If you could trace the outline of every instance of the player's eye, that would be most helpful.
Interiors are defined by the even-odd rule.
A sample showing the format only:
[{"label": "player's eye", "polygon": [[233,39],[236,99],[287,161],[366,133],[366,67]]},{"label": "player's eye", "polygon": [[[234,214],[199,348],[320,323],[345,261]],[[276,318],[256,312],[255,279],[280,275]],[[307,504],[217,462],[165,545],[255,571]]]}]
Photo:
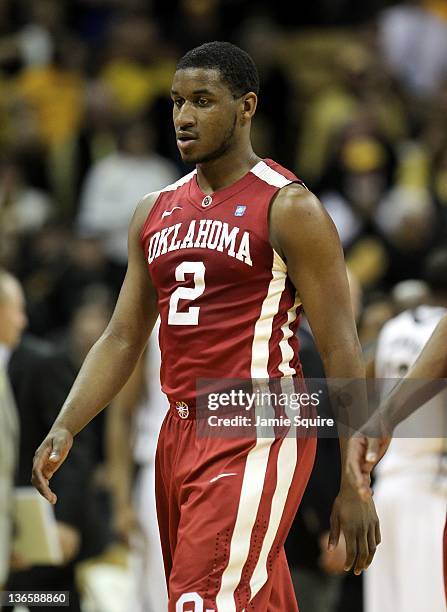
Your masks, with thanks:
[{"label": "player's eye", "polygon": [[175,98],[174,100],[173,98],[174,105],[178,108],[180,108],[182,105],[184,101],[182,98]]},{"label": "player's eye", "polygon": [[199,106],[203,107],[207,105],[208,105],[209,101],[207,98],[202,97],[198,99],[197,102]]}]

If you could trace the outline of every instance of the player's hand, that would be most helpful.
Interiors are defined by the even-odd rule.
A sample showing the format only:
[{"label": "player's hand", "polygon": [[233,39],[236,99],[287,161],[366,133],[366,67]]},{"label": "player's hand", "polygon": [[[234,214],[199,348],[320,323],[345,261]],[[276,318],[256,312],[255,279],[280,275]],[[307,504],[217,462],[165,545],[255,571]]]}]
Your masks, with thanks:
[{"label": "player's hand", "polygon": [[346,552],[345,571],[353,570],[357,576],[368,567],[372,561],[377,547],[381,540],[379,521],[376,512],[374,504],[371,498],[366,501],[359,498],[357,490],[348,483],[342,486],[333,506],[330,522],[329,550],[334,550],[338,545],[341,532],[343,532],[346,543]]},{"label": "player's hand", "polygon": [[49,488],[49,481],[53,475],[63,463],[69,452],[73,443],[73,436],[66,428],[58,428],[50,432],[36,451],[34,457],[31,482],[41,495],[47,499],[50,503],[55,504],[57,500],[57,495]]},{"label": "player's hand", "polygon": [[367,501],[372,495],[372,491],[370,486],[372,470],[384,455],[390,444],[392,438],[390,436],[376,437],[368,437],[360,433],[355,435],[349,440],[347,453],[346,466],[346,475],[354,488],[356,489],[362,500]]}]

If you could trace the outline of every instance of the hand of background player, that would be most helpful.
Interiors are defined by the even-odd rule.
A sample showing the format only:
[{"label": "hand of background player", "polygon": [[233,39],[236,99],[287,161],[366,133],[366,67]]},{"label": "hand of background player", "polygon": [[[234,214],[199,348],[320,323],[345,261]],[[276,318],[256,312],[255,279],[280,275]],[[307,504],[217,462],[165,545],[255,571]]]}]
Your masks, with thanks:
[{"label": "hand of background player", "polygon": [[346,474],[353,487],[356,489],[362,500],[367,501],[372,495],[372,491],[370,486],[372,469],[378,463],[385,453],[388,448],[392,438],[390,436],[374,437],[368,437],[362,433],[354,435],[349,441],[347,450],[346,467]]},{"label": "hand of background player", "polygon": [[69,452],[73,443],[73,435],[66,429],[60,428],[50,431],[50,432],[36,451],[34,457],[31,482],[41,495],[47,499],[50,503],[55,504],[57,500],[57,495],[49,488],[49,481],[53,475],[63,463]]},{"label": "hand of background player", "polygon": [[333,506],[330,522],[330,532],[328,549],[333,550],[337,547],[342,531],[346,542],[346,559],[344,569],[348,571],[354,568],[354,572],[357,576],[371,564],[376,548],[381,540],[379,523],[374,504],[370,497],[366,502],[360,499],[355,488],[348,483],[342,486]]},{"label": "hand of background player", "polygon": [[346,557],[346,545],[343,533],[340,533],[340,536],[338,544],[335,548],[328,549],[329,537],[330,534],[328,530],[322,534],[319,539],[320,552],[319,563],[320,568],[328,575],[342,575],[344,570]]}]

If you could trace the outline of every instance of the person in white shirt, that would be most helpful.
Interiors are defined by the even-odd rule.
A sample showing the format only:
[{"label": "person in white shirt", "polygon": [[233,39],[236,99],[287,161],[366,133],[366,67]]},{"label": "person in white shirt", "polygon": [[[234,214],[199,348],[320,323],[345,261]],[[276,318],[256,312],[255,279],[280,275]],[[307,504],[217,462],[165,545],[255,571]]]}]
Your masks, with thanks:
[{"label": "person in white shirt", "polygon": [[89,170],[82,189],[80,210],[77,222],[78,231],[82,236],[99,237],[108,260],[125,270],[127,263],[127,237],[129,223],[135,209],[135,204],[148,192],[156,191],[178,179],[179,174],[174,164],[151,150],[151,136],[148,125],[139,119],[133,119],[120,125],[117,130],[117,151],[96,162]]},{"label": "person in white shirt", "polygon": [[[365,587],[365,612],[445,612],[442,566],[442,540],[447,500],[447,472],[443,458],[447,449],[445,437],[446,394],[442,393],[429,400],[430,409],[415,413],[397,427],[387,453],[376,470],[377,479],[374,486],[376,504],[381,523],[382,545],[378,550],[374,563],[366,574]],[[447,249],[441,249],[431,254],[427,259],[426,278],[432,292],[431,303],[403,312],[386,324],[379,335],[375,363],[375,374],[384,400],[395,384],[413,365],[440,321],[447,312]]]}]

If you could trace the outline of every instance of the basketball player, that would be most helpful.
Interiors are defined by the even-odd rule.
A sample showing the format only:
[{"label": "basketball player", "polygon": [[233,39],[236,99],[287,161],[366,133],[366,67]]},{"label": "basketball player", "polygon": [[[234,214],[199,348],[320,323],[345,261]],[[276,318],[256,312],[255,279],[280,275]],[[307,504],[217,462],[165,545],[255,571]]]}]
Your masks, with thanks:
[{"label": "basketball player", "polygon": [[[429,609],[433,612],[443,612],[445,608],[442,569],[442,539],[447,498],[447,481],[443,459],[446,449],[444,423],[445,419],[446,395],[437,393],[445,385],[445,381],[432,379],[447,377],[446,356],[447,328],[445,314],[447,310],[439,305],[447,303],[447,249],[440,249],[429,255],[426,267],[433,300],[439,306],[421,306],[411,311],[405,311],[386,324],[379,337],[376,358],[376,375],[387,383],[415,364],[404,379],[384,402],[379,411],[383,431],[394,428],[400,421],[409,416],[404,425],[397,427],[393,441],[385,435],[370,439],[370,448],[366,439],[358,438],[351,441],[348,467],[355,476],[362,496],[369,495],[369,473],[359,461],[363,451],[379,456],[389,447],[388,453],[377,468],[377,480],[375,486],[375,500],[380,516],[384,542],[374,564],[366,575],[365,596],[365,612],[408,612]],[[408,416],[429,399],[427,406],[421,413]],[[379,420],[375,414],[367,426],[369,431]],[[427,572],[427,558],[433,563]],[[376,459],[368,456],[371,465]],[[366,474],[368,483],[362,479]]]},{"label": "basketball player", "polygon": [[[128,271],[108,329],[89,354],[54,426],[36,453],[32,481],[49,502],[57,501],[48,481],[66,457],[76,433],[112,399],[130,375],[160,312],[161,378],[170,406],[159,436],[156,472],[157,509],[168,587],[169,611],[240,612],[244,610],[294,612],[297,607],[283,544],[312,469],[316,438],[196,437],[196,382],[200,379],[281,379],[302,377],[295,334],[302,305],[305,309],[329,378],[363,378],[364,369],[351,306],[343,256],[336,230],[319,202],[294,175],[271,160],[260,159],[251,148],[250,127],[256,109],[259,80],[254,62],[244,51],[226,42],[213,42],[189,51],[178,63],[172,85],[173,119],[181,159],[197,168],[175,183],[142,199],[130,224]],[[347,543],[346,567],[360,573],[371,561],[380,536],[373,501],[363,502],[345,479],[333,507],[331,542],[334,546],[342,529]]]}]

